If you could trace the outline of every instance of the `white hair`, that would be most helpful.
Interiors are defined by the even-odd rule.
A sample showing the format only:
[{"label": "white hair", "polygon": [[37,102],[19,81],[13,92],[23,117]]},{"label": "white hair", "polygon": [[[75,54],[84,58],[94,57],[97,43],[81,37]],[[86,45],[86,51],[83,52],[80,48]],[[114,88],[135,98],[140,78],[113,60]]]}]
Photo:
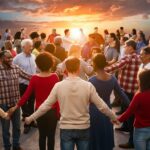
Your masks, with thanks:
[{"label": "white hair", "polygon": [[23,41],[22,39],[21,46],[24,47],[24,46],[29,44],[33,45],[33,43],[31,39],[24,39]]}]

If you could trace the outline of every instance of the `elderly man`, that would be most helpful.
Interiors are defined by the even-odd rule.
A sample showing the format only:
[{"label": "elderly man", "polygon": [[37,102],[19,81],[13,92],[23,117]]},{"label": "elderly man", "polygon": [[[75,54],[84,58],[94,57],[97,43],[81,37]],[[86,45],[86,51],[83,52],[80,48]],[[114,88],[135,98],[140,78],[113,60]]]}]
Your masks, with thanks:
[{"label": "elderly man", "polygon": [[[0,109],[1,107],[4,111],[8,111],[11,107],[15,106],[20,97],[19,88],[19,77],[25,78],[25,79],[29,80],[31,76],[26,73],[16,65],[12,64],[12,56],[10,52],[11,51],[3,51],[1,52],[0,53]],[[13,146],[13,150],[22,150],[22,147],[21,149],[19,141],[20,135],[20,111],[19,109],[15,111],[13,115],[12,115],[10,120],[9,120],[1,119],[2,125],[2,133],[4,146],[4,150],[9,150],[11,149],[10,136],[9,130],[10,126],[10,121],[11,119],[12,124],[12,130],[13,140],[12,142]]]},{"label": "elderly man", "polygon": [[[14,58],[13,63],[17,65],[22,69],[25,71],[30,74],[34,74],[36,73],[36,69],[35,58],[31,53],[32,47],[33,45],[32,40],[28,39],[26,39],[21,42],[22,49],[22,53],[19,54]],[[22,106],[23,117],[26,117],[33,113],[34,109],[34,96],[32,95],[28,101],[24,106]],[[19,83],[20,91],[20,95],[22,96],[26,90],[27,87],[29,83],[29,81],[22,78],[21,77],[19,81],[20,85]],[[30,130],[31,125],[26,125],[25,123],[24,128],[24,133],[27,134]]]}]

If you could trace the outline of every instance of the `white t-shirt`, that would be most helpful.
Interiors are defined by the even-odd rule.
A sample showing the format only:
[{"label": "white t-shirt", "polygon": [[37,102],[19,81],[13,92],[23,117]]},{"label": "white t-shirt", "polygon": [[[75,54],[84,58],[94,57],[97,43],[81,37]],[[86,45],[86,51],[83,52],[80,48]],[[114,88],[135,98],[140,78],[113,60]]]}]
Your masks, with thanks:
[{"label": "white t-shirt", "polygon": [[73,43],[72,39],[69,37],[64,36],[62,39],[62,43],[63,41],[62,46],[65,50],[65,51],[69,51],[71,46]]}]

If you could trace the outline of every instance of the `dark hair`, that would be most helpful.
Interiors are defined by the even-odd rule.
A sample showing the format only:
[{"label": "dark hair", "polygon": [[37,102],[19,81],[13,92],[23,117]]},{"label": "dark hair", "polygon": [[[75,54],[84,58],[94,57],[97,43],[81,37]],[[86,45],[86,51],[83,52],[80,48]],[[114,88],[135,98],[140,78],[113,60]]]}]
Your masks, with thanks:
[{"label": "dark hair", "polygon": [[65,35],[69,32],[69,29],[65,29],[64,31]]},{"label": "dark hair", "polygon": [[120,27],[121,30],[125,29],[123,28],[125,27]]},{"label": "dark hair", "polygon": [[0,59],[4,57],[6,53],[10,53],[10,51],[8,50],[4,50],[0,52]]},{"label": "dark hair", "polygon": [[133,27],[132,32],[132,34],[135,35],[137,34],[136,28],[135,30]]},{"label": "dark hair", "polygon": [[8,32],[9,31],[8,27],[5,31],[6,32]]},{"label": "dark hair", "polygon": [[44,50],[47,52],[52,53],[50,54],[54,54],[56,50],[56,49],[55,45],[50,43],[51,44],[47,44]]},{"label": "dark hair", "polygon": [[127,40],[129,40],[129,38],[125,36],[123,36],[122,39],[125,43]]},{"label": "dark hair", "polygon": [[135,51],[136,49],[136,42],[135,41],[131,39],[131,40],[126,41],[126,45],[129,46],[131,46]]},{"label": "dark hair", "polygon": [[104,69],[108,64],[104,55],[100,53],[96,54],[95,54],[92,60],[93,60],[94,65],[95,69],[94,67],[95,70],[100,69]]},{"label": "dark hair", "polygon": [[78,58],[74,57],[68,57],[66,61],[65,62],[66,68],[68,72],[73,73],[77,72],[80,67],[80,60]]},{"label": "dark hair", "polygon": [[41,39],[45,39],[46,38],[46,34],[45,33],[41,33],[41,35],[40,33]]},{"label": "dark hair", "polygon": [[142,51],[145,52],[143,53],[147,55],[150,54],[150,47],[149,46],[145,46],[147,47],[142,48]]},{"label": "dark hair", "polygon": [[144,70],[140,72],[138,76],[139,76],[140,86],[140,91],[143,92],[149,90],[150,90],[150,70]]},{"label": "dark hair", "polygon": [[34,48],[39,49],[41,45],[41,41],[36,41],[34,44]]},{"label": "dark hair", "polygon": [[119,53],[120,51],[120,42],[118,38],[115,33],[110,33],[110,37],[112,37],[115,41],[116,42],[115,47]]},{"label": "dark hair", "polygon": [[144,31],[139,31],[140,37],[141,37],[143,42],[146,44],[147,44],[145,36],[146,35],[142,32]]},{"label": "dark hair", "polygon": [[49,71],[50,69],[53,65],[53,59],[52,55],[47,52],[42,52],[36,57],[35,61],[38,68],[42,71]]},{"label": "dark hair", "polygon": [[6,40],[4,44],[5,49],[8,50],[12,50],[13,46],[11,41],[10,40]]},{"label": "dark hair", "polygon": [[14,37],[15,41],[17,39],[21,39],[21,31],[19,31],[15,33]]},{"label": "dark hair", "polygon": [[105,34],[109,34],[108,30],[106,28],[104,31]]},{"label": "dark hair", "polygon": [[30,37],[33,41],[34,38],[38,38],[39,36],[40,35],[36,32],[32,32],[30,35]]}]

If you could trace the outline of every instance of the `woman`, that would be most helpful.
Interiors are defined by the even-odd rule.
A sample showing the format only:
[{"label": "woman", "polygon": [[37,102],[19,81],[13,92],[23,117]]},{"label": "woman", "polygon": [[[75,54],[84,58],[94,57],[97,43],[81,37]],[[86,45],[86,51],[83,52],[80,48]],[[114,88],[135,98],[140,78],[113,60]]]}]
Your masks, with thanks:
[{"label": "woman", "polygon": [[[55,84],[55,83],[59,82],[58,76],[54,73],[51,73],[51,68],[53,65],[53,60],[52,56],[49,53],[45,52],[41,52],[36,58],[36,64],[41,73],[34,75],[33,75],[31,79],[28,87],[26,91],[22,97],[21,98],[17,105],[14,109],[16,109],[19,107],[20,107],[25,104],[25,103],[33,92],[34,92],[35,96],[35,109],[38,109],[39,107],[44,101],[48,96],[52,89]],[[51,110],[47,112],[44,116],[40,117],[37,121],[37,123],[39,131],[39,146],[40,150],[46,150],[46,141],[49,143],[47,144],[48,150],[54,150],[55,131],[57,123],[59,112],[59,107],[57,102],[52,108]]]},{"label": "woman", "polygon": [[[89,75],[90,77],[93,73],[93,67],[92,67],[86,62],[82,59],[81,58],[81,47],[78,45],[72,45],[69,51],[68,52],[68,57],[73,56],[80,59],[80,73],[79,75],[82,79],[87,80],[88,78]],[[65,73],[64,76],[64,78],[67,74],[66,75],[66,70],[65,61],[63,62],[62,63],[58,65],[57,70],[58,74]]]},{"label": "woman", "polygon": [[135,118],[134,123],[134,133],[133,138],[134,136],[134,142],[135,150],[150,150],[150,79],[150,70],[143,70],[143,71],[139,73],[138,80],[139,85],[140,89],[139,92],[136,93],[130,104],[128,108],[118,119],[120,122],[124,122],[126,120],[131,116],[134,114]]},{"label": "woman", "polygon": [[[91,104],[90,107],[90,119],[91,123],[90,132],[90,150],[112,150],[114,146],[114,141],[113,126],[109,120],[107,116],[106,118],[101,112],[100,113],[94,104]],[[99,95],[105,102],[109,107],[110,108],[111,108],[110,101],[110,96],[113,90],[114,89],[115,89],[120,97],[126,105],[126,107],[129,103],[129,101],[127,97],[123,92],[118,84],[118,83],[115,77],[105,72],[104,69],[107,64],[105,56],[102,54],[96,54],[93,58],[93,65],[95,72],[96,70],[96,75],[89,79],[90,82],[95,86],[96,90]]]}]

